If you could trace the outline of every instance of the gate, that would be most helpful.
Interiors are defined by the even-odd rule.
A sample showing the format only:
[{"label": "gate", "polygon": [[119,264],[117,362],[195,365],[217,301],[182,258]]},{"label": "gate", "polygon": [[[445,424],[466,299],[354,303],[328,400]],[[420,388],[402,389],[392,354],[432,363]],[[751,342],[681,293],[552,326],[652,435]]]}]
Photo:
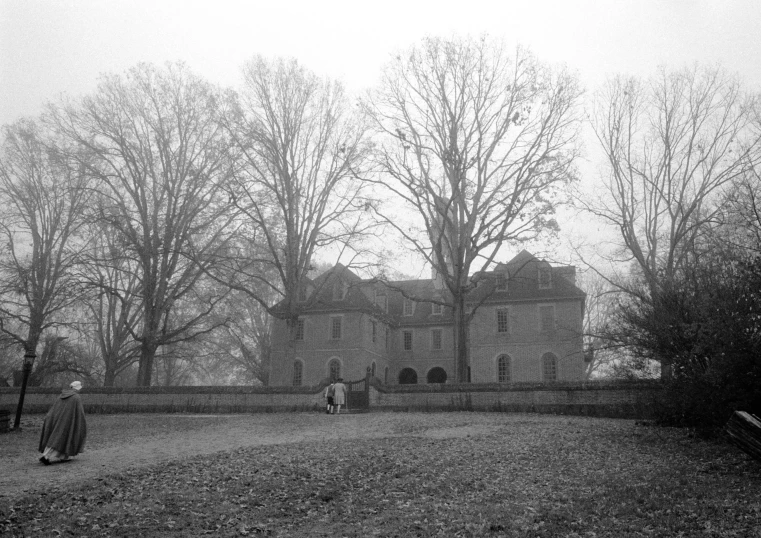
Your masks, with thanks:
[{"label": "gate", "polygon": [[365,378],[355,381],[348,381],[344,382],[347,388],[347,409],[354,411],[365,411],[369,410],[369,389],[370,369],[369,367]]}]

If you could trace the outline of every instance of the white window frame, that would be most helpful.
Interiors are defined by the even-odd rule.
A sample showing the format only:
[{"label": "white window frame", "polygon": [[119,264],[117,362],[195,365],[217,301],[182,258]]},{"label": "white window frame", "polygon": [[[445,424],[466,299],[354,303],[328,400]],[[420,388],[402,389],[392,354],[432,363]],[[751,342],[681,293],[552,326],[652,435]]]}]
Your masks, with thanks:
[{"label": "white window frame", "polygon": [[[303,385],[303,377],[304,365],[303,361],[299,359],[295,359],[293,363],[292,380],[292,386],[299,387]],[[297,378],[296,376],[297,370],[296,365],[298,364],[300,368],[298,372],[299,376],[298,377],[298,383],[296,383]]]},{"label": "white window frame", "polygon": [[[440,328],[431,328],[431,350],[438,351],[443,350],[443,330]],[[438,348],[436,344],[435,334],[438,334]]]},{"label": "white window frame", "polygon": [[[512,359],[508,353],[502,353],[497,356],[496,362],[497,374],[497,383],[508,383],[512,382]],[[506,365],[505,367],[506,373],[506,380],[500,379],[500,360],[504,357]]]},{"label": "white window frame", "polygon": [[495,291],[507,291],[508,287],[508,282],[507,275],[503,273],[500,272],[496,273]]},{"label": "white window frame", "polygon": [[[342,340],[343,336],[343,316],[330,316],[330,323],[329,327],[330,333],[329,332],[330,337],[329,339],[333,341],[337,341]],[[338,337],[335,337],[335,325],[334,323],[335,319],[339,321],[338,329],[339,335]]]},{"label": "white window frame", "polygon": [[[405,351],[413,351],[414,334],[414,330],[408,329],[410,330],[402,330],[402,349]],[[409,340],[409,348],[406,347],[407,341],[406,335],[408,334],[410,335]]]},{"label": "white window frame", "polygon": [[341,360],[337,357],[331,357],[328,361],[327,366],[328,372],[328,376],[333,382],[333,377],[331,374],[331,364],[335,363],[338,365],[338,369],[337,373],[335,377],[336,379],[341,377],[342,373],[343,367]]},{"label": "white window frame", "polygon": [[404,297],[403,300],[403,316],[409,317],[414,315],[415,305],[414,300]]},{"label": "white window frame", "polygon": [[443,313],[443,306],[440,304],[436,303],[432,303],[432,315],[442,315]]},{"label": "white window frame", "polygon": [[[496,309],[495,314],[496,329],[496,333],[500,335],[510,335],[510,314],[509,309],[505,307],[500,308]],[[500,330],[500,314],[504,312],[505,320],[505,331]]]},{"label": "white window frame", "polygon": [[[542,382],[553,382],[558,380],[559,361],[557,355],[551,352],[546,352],[541,356],[542,366]],[[553,374],[552,379],[547,379],[547,373],[545,357],[549,356],[554,360],[552,361],[553,367]]]}]

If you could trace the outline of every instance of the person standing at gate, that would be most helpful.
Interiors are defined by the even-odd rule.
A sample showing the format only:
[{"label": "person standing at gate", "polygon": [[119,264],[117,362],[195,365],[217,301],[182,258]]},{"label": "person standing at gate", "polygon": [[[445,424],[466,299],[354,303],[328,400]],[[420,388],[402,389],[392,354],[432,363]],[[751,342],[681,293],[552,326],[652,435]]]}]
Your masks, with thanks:
[{"label": "person standing at gate", "polygon": [[333,400],[334,406],[336,410],[336,414],[340,414],[341,405],[344,405],[346,400],[347,386],[342,382],[342,378],[339,377],[336,382],[334,386],[334,396]]},{"label": "person standing at gate", "polygon": [[79,394],[83,384],[79,381],[73,381],[68,388],[63,390],[46,416],[43,425],[38,448],[42,455],[39,459],[42,464],[60,463],[70,461],[71,457],[76,455],[83,451],[86,437],[87,429],[84,411]]},{"label": "person standing at gate", "polygon": [[330,415],[333,411],[334,405],[334,391],[335,383],[331,381],[329,385],[326,387],[324,395],[327,401],[327,406],[326,413]]}]

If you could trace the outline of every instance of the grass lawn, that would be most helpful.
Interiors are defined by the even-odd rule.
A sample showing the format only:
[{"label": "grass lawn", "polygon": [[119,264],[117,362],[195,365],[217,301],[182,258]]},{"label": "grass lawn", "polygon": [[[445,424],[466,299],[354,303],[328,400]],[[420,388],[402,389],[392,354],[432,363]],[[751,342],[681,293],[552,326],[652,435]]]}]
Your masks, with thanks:
[{"label": "grass lawn", "polygon": [[478,414],[491,428],[469,433],[467,428],[446,430],[446,413],[429,416],[439,429],[429,429],[426,414],[398,414],[398,429],[379,439],[335,439],[246,448],[103,476],[77,489],[60,489],[29,496],[0,509],[0,535],[19,536],[420,536],[568,536],[572,537],[683,536],[761,537],[761,466],[727,444],[691,439],[686,431],[635,425],[633,421],[524,415]]}]

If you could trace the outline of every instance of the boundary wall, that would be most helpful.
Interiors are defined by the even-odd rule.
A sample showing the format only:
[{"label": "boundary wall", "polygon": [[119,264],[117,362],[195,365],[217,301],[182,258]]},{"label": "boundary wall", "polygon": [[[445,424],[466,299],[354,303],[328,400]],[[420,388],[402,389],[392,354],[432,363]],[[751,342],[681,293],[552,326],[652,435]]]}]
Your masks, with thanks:
[{"label": "boundary wall", "polygon": [[[478,411],[543,413],[643,419],[652,418],[663,389],[658,381],[598,381],[582,383],[557,383],[385,385],[372,378],[370,389],[370,410],[411,411]],[[324,406],[323,386],[306,387],[188,386],[162,387],[85,387],[80,393],[87,413],[236,413],[318,411]],[[60,388],[42,387],[28,387],[25,397],[23,413],[45,413],[60,392]],[[19,396],[19,387],[0,387],[0,408],[15,414]]]}]

